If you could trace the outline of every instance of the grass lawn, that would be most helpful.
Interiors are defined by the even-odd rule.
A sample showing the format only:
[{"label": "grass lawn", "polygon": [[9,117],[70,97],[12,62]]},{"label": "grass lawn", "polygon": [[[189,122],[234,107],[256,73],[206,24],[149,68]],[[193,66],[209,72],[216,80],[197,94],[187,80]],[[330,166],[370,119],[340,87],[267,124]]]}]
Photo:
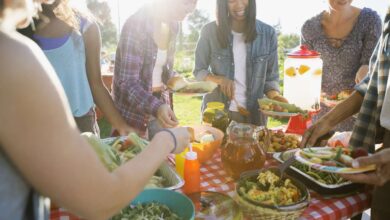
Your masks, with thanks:
[{"label": "grass lawn", "polygon": [[[174,95],[173,100],[174,98],[174,109],[180,123],[180,125],[195,125],[201,123],[201,116],[200,112],[201,102],[201,97],[197,97],[181,96]],[[111,127],[104,118],[98,121],[101,133],[101,138],[108,137],[110,135]],[[268,125],[269,128],[279,126],[288,122],[287,120],[282,120],[282,121],[271,118],[269,118]]]}]

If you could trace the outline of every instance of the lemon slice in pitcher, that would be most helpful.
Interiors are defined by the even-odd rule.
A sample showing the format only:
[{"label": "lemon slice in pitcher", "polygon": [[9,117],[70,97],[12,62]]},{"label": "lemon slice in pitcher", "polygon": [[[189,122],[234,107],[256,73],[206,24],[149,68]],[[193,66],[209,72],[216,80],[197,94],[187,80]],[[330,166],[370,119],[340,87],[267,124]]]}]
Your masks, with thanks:
[{"label": "lemon slice in pitcher", "polygon": [[306,65],[300,65],[299,69],[298,67],[298,72],[302,75],[308,71],[309,69],[310,71],[310,67]]}]

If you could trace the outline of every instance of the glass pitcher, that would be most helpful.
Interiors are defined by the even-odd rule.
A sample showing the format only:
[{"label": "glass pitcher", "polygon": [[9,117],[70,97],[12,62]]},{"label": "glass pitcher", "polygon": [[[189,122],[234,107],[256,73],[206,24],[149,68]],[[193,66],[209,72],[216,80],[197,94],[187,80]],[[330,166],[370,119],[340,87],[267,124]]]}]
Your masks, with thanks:
[{"label": "glass pitcher", "polygon": [[221,150],[221,159],[223,166],[225,170],[229,175],[235,179],[239,178],[241,173],[251,170],[260,169],[264,166],[266,158],[266,152],[263,145],[260,144],[258,139],[261,128],[250,124],[239,123],[232,121],[232,122],[227,129],[227,141],[225,145]]}]

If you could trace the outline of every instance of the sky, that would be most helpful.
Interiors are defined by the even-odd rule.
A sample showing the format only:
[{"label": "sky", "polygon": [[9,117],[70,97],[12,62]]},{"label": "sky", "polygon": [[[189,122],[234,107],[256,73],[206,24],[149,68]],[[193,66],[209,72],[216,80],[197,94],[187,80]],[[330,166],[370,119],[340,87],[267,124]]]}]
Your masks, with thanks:
[{"label": "sky", "polygon": [[[328,0],[257,0],[257,17],[264,22],[273,25],[280,24],[282,28],[281,32],[285,34],[292,33],[300,34],[300,28],[304,22],[306,20],[321,12],[322,10],[326,9]],[[118,27],[122,25],[129,16],[139,9],[144,4],[153,0],[107,0],[111,8],[113,21]],[[352,4],[360,8],[367,7],[377,11],[382,18],[384,17],[387,9],[387,6],[390,5],[390,0],[354,0]],[[216,0],[198,0],[197,8],[205,12],[209,16],[210,20],[215,20],[215,10]],[[75,4],[79,6],[83,4],[84,0],[71,0]]]}]

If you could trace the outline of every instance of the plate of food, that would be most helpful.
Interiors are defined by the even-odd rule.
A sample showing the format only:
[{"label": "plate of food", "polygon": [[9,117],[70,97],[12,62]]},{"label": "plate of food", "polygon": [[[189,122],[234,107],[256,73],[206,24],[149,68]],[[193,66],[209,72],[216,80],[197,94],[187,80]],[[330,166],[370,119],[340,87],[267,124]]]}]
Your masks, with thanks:
[{"label": "plate of food", "polygon": [[[260,144],[268,147],[267,149],[267,153],[271,153],[272,154],[276,152],[281,152],[292,149],[298,149],[302,138],[300,135],[286,133],[281,130],[282,129],[274,130],[268,130],[269,134],[268,132],[269,137],[267,137],[267,133],[265,129],[259,131],[259,142]],[[267,146],[267,138],[269,138],[269,146]]]},{"label": "plate of food", "polygon": [[333,107],[340,103],[342,101],[346,99],[351,95],[354,90],[344,90],[336,94],[328,95],[330,94],[323,93],[322,97],[322,101],[325,106],[329,107]]},{"label": "plate of food", "polygon": [[369,166],[357,168],[352,168],[352,163],[353,159],[362,156],[368,155],[364,149],[360,148],[353,150],[349,148],[335,147],[312,147],[298,150],[295,154],[295,158],[300,162],[310,167],[321,171],[333,173],[344,174],[351,174],[362,173],[375,170],[375,166]]},{"label": "plate of food", "polygon": [[172,90],[176,95],[191,96],[202,96],[213,91],[218,85],[215,83],[207,81],[191,81],[186,79],[182,77],[173,77],[167,84],[168,88]]},{"label": "plate of food", "polygon": [[[323,196],[330,197],[334,197],[343,196],[347,194],[355,193],[362,188],[362,185],[354,183],[342,178],[339,174],[333,173],[325,172],[314,169],[307,165],[303,164],[296,160],[287,170],[288,174],[302,181],[306,186],[315,191]],[[287,160],[292,156],[294,156],[298,149],[293,149],[284,152],[278,153],[273,154],[273,158],[282,163]]]},{"label": "plate of food", "polygon": [[298,219],[301,214],[309,204],[310,200],[310,195],[306,186],[298,180],[287,175],[285,175],[281,179],[279,170],[274,167],[266,169],[249,171],[242,173],[240,178],[236,185],[236,200],[246,215],[252,219]]},{"label": "plate of food", "polygon": [[257,100],[260,108],[260,111],[264,114],[268,116],[285,117],[289,117],[296,116],[300,114],[307,114],[307,111],[305,111],[298,107],[293,104],[285,103],[270,99],[266,98],[265,98]]}]

